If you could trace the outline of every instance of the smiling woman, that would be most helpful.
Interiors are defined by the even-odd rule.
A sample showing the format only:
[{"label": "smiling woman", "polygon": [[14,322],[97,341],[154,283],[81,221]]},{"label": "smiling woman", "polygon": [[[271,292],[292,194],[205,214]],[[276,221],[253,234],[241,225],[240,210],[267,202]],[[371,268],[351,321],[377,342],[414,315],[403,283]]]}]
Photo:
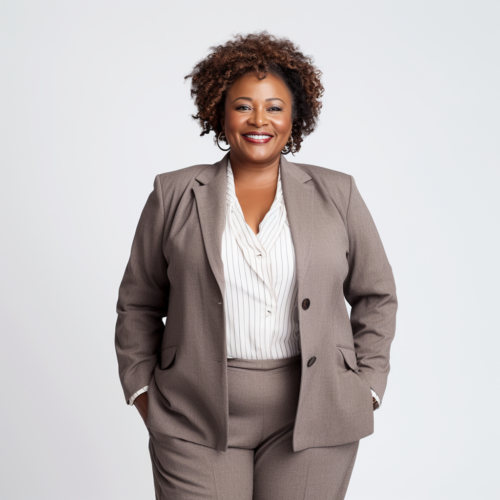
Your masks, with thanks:
[{"label": "smiling woman", "polygon": [[259,79],[255,74],[248,74],[239,78],[230,88],[225,99],[225,111],[221,124],[224,134],[231,146],[231,157],[234,163],[244,161],[248,159],[256,163],[278,158],[290,138],[292,129],[292,98],[291,94],[282,80],[271,74],[264,79]]},{"label": "smiling woman", "polygon": [[[304,137],[314,130],[321,107],[321,72],[288,40],[263,33],[239,36],[216,48],[189,73],[202,135],[215,132],[214,142],[228,154],[214,165],[197,165],[159,174],[141,215],[120,290],[117,307],[116,348],[126,402],[137,407],[150,433],[149,447],[157,499],[284,500],[341,500],[345,497],[361,438],[373,433],[373,412],[382,401],[389,370],[389,348],[395,333],[397,301],[393,274],[376,227],[351,175],[324,167],[289,162],[284,156],[299,151]],[[349,318],[344,297],[352,307]]]},{"label": "smiling woman", "polygon": [[[186,78],[192,78],[192,94],[199,112],[192,117],[200,121],[202,135],[215,131],[215,143],[224,151],[230,151],[231,169],[234,177],[235,191],[246,222],[257,235],[259,231],[259,225],[272,206],[278,180],[278,166],[281,155],[299,152],[304,137],[314,131],[321,108],[321,97],[324,91],[320,80],[321,72],[313,66],[311,58],[304,55],[289,39],[279,39],[265,32],[256,34],[239,35],[224,45],[213,47],[210,56],[200,61]],[[220,142],[229,144],[230,148],[222,149]]]},{"label": "smiling woman", "polygon": [[199,120],[203,130],[201,135],[214,131],[216,141],[224,131],[223,119],[227,104],[227,92],[239,78],[245,75],[249,75],[260,80],[265,79],[270,72],[287,86],[292,102],[292,130],[286,142],[287,149],[284,153],[290,152],[294,153],[299,151],[303,138],[314,131],[321,108],[321,97],[324,91],[320,78],[322,72],[312,64],[312,59],[306,56],[288,39],[278,39],[264,32],[245,36],[239,35],[224,45],[213,47],[210,56],[200,61],[186,78],[192,78],[191,94],[194,98],[199,112],[192,117]]}]

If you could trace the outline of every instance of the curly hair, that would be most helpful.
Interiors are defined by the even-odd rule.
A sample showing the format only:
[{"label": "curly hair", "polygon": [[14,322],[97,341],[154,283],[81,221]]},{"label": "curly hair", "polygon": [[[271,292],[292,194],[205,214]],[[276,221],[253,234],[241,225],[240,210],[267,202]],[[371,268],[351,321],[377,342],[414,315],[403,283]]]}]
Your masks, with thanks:
[{"label": "curly hair", "polygon": [[322,105],[321,100],[324,90],[320,79],[322,72],[313,65],[312,58],[303,54],[291,41],[285,38],[277,38],[265,31],[244,35],[239,34],[222,45],[211,47],[212,52],[204,59],[197,63],[190,74],[186,75],[185,79],[192,78],[191,87],[191,95],[199,112],[191,117],[199,121],[202,128],[201,136],[215,131],[214,143],[222,131],[221,120],[224,115],[224,108],[226,92],[239,77],[252,72],[261,80],[271,73],[281,78],[287,86],[292,96],[292,130],[291,137],[286,145],[287,151],[293,154],[299,151],[304,137],[310,134],[315,128]]}]

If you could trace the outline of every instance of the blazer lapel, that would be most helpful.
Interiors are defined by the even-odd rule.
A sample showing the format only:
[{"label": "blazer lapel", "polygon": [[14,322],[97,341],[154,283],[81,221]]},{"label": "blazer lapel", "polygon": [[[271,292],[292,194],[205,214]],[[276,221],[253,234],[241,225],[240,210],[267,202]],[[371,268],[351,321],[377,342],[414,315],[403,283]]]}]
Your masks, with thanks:
[{"label": "blazer lapel", "polygon": [[196,200],[203,239],[208,260],[223,297],[225,293],[225,285],[223,264],[221,255],[222,247],[222,235],[225,227],[226,207],[227,172],[227,160],[230,154],[228,153],[218,162],[209,166],[197,175],[196,179],[203,184],[193,187]]},{"label": "blazer lapel", "polygon": [[[193,187],[206,252],[208,260],[223,297],[225,293],[224,269],[221,255],[222,243],[222,235],[225,227],[226,207],[227,172],[227,162],[229,152],[220,161],[208,167],[198,174],[196,178],[202,185]],[[289,162],[282,154],[281,159],[281,176],[282,188],[296,259],[297,278],[300,283],[303,278],[310,259],[315,227],[315,191],[314,184],[306,182],[312,178],[296,164]]]},{"label": "blazer lapel", "polygon": [[301,283],[308,265],[311,256],[312,244],[314,240],[316,227],[315,223],[317,216],[315,212],[316,191],[313,183],[308,181],[312,178],[307,173],[295,164],[288,161],[282,154],[281,159],[281,177],[283,194],[287,213],[288,222],[290,227],[296,260],[297,280]]}]

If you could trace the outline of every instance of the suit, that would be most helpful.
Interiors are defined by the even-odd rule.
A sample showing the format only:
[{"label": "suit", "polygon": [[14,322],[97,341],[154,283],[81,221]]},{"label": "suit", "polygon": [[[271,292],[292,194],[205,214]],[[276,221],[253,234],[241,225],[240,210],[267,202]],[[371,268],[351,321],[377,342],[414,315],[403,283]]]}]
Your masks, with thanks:
[{"label": "suit", "polygon": [[[126,400],[139,388],[149,384],[147,428],[222,451],[227,451],[228,408],[227,364],[223,301],[225,286],[221,251],[221,237],[225,221],[226,157],[212,165],[197,165],[157,175],[138,224],[130,255],[119,290],[115,339],[120,379]],[[394,277],[378,232],[352,176],[322,167],[290,162],[282,155],[281,183],[296,255],[302,372],[293,439],[293,451],[351,443],[374,432],[371,388],[383,399],[390,367],[390,347],[395,333],[397,301]],[[350,318],[343,297],[352,306]]]}]

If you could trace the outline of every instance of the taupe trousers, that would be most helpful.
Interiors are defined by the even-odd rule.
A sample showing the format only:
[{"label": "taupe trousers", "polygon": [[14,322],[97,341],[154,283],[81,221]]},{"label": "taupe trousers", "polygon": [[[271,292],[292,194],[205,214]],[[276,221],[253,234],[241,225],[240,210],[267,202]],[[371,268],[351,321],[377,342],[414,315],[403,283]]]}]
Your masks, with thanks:
[{"label": "taupe trousers", "polygon": [[[236,358],[227,359],[227,372],[229,407],[229,423],[228,447],[226,452],[162,433],[150,428],[149,450],[152,462],[156,500],[343,500],[345,496],[358,450],[359,440],[336,446],[312,447],[294,453],[292,443],[293,431],[297,409],[302,368],[300,354],[291,358],[279,359],[255,360]],[[335,422],[324,422],[324,425],[335,425]]]}]

